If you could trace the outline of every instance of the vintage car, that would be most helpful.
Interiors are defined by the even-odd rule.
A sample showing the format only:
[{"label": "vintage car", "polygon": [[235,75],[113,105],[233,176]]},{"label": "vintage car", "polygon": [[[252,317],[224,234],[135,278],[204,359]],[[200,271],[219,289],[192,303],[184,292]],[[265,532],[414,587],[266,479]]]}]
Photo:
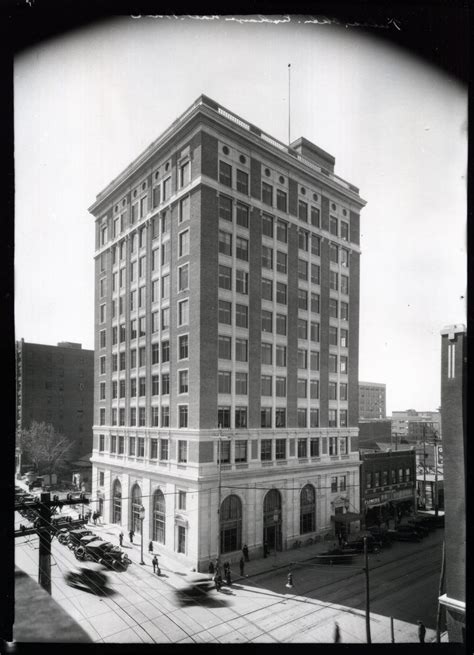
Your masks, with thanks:
[{"label": "vintage car", "polygon": [[[348,550],[352,550],[358,553],[364,552],[364,540],[363,535],[344,543],[342,547],[344,551]],[[366,535],[368,552],[372,553],[376,553],[380,551],[381,544],[373,534]]]},{"label": "vintage car", "polygon": [[70,530],[65,529],[60,531],[57,536],[60,543],[64,545],[67,545],[71,548],[78,546],[81,538],[93,534],[92,531],[86,528],[80,528],[76,529]]},{"label": "vintage car", "polygon": [[83,561],[92,561],[102,564],[106,567],[117,571],[126,570],[132,561],[121,551],[119,547],[109,542],[96,539],[85,545],[79,545],[74,552],[76,559]]},{"label": "vintage car", "polygon": [[68,585],[88,591],[100,595],[102,595],[107,584],[108,578],[102,565],[90,562],[89,562],[76,566],[66,573],[64,577]]},{"label": "vintage car", "polygon": [[419,542],[422,538],[419,533],[414,530],[402,530],[396,529],[398,530],[390,530],[388,531],[391,537],[394,541],[408,541]]},{"label": "vintage car", "polygon": [[429,532],[427,528],[417,525],[409,524],[407,525],[401,525],[397,526],[396,530],[400,532],[413,532],[417,533],[420,538],[424,538],[428,533]]},{"label": "vintage car", "polygon": [[392,541],[387,529],[376,526],[371,526],[366,529],[375,539],[380,545],[382,547],[391,546]]}]

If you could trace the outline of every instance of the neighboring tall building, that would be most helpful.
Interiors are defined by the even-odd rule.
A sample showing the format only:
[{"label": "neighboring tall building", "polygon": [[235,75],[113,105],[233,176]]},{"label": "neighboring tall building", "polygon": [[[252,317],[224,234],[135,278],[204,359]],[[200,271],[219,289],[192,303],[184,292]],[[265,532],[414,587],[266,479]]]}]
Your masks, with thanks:
[{"label": "neighboring tall building", "polygon": [[441,330],[441,413],[443,440],[444,495],[445,511],[445,560],[446,564],[445,585],[446,592],[438,599],[446,607],[449,642],[465,642],[466,568],[466,511],[465,507],[466,489],[466,452],[467,352],[467,333],[464,325],[452,325]]},{"label": "neighboring tall building", "polygon": [[[297,539],[333,530],[336,515],[345,514],[348,522],[359,519],[358,386],[360,211],[365,204],[356,188],[334,174],[334,157],[302,138],[286,146],[203,95],[98,195],[90,210],[96,219],[95,408],[93,467],[94,493],[107,519],[140,532],[140,507],[144,506],[143,535],[190,565],[205,569],[219,548],[230,559],[240,556],[240,547],[284,549]],[[218,455],[221,447],[220,486]]]},{"label": "neighboring tall building", "polygon": [[365,382],[359,381],[359,419],[385,419],[386,415],[386,385],[381,383]]},{"label": "neighboring tall building", "polygon": [[[28,429],[32,421],[51,423],[57,431],[70,438],[74,445],[67,457],[72,466],[73,461],[92,452],[92,445],[94,362],[94,353],[90,350],[84,350],[79,343],[61,342],[56,346],[28,343],[22,339],[16,342],[17,392],[17,431]],[[19,466],[22,459],[21,453],[17,453]]]}]

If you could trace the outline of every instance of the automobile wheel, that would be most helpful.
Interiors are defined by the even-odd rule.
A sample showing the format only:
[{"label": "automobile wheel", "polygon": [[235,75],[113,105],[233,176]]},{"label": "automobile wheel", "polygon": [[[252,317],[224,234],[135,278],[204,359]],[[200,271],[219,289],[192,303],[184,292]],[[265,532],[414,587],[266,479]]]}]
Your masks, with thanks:
[{"label": "automobile wheel", "polygon": [[67,538],[63,535],[59,535],[58,538],[59,543],[63,545],[66,545],[67,543]]},{"label": "automobile wheel", "polygon": [[85,557],[85,551],[83,547],[81,546],[74,551],[75,558],[79,560],[83,560]]}]

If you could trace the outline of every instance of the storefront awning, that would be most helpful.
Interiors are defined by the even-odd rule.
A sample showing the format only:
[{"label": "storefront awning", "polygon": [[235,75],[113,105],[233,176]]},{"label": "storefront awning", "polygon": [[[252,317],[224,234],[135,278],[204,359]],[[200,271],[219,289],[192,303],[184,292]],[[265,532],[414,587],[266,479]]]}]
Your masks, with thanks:
[{"label": "storefront awning", "polygon": [[350,512],[345,512],[347,513],[333,515],[331,518],[336,523],[340,523],[345,524],[350,523],[354,521],[359,521],[362,519],[362,515],[360,513]]}]

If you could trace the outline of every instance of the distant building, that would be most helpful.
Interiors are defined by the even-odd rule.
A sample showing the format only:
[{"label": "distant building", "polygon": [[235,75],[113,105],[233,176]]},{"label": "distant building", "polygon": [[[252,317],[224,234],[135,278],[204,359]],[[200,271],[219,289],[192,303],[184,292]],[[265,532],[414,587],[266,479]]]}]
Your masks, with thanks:
[{"label": "distant building", "polygon": [[384,419],[386,415],[386,385],[381,383],[365,382],[359,380],[359,419]]},{"label": "distant building", "polygon": [[[81,343],[60,342],[57,346],[29,343],[22,340],[16,342],[17,392],[17,444],[21,443],[18,438],[22,429],[28,429],[33,421],[51,423],[55,429],[70,439],[75,444],[67,456],[72,468],[74,460],[92,452],[93,396],[93,379],[94,351],[82,349]],[[26,463],[20,451],[17,455],[18,466]]]},{"label": "distant building", "polygon": [[392,434],[401,438],[405,438],[411,443],[424,440],[423,438],[428,440],[433,439],[434,435],[441,436],[441,428],[440,413],[437,411],[431,411],[419,412],[413,409],[409,409],[402,411],[393,411],[391,416],[392,428]]},{"label": "distant building", "polygon": [[443,439],[443,457],[445,500],[445,550],[446,572],[445,593],[438,599],[446,609],[449,642],[465,642],[465,629],[466,525],[465,499],[466,495],[466,406],[467,402],[466,385],[467,360],[466,356],[467,336],[465,325],[454,325],[441,330],[441,412]]},{"label": "distant building", "polygon": [[402,513],[406,513],[416,508],[416,491],[415,486],[416,474],[415,453],[413,449],[399,449],[374,452],[360,451],[362,464],[360,474],[361,506],[361,513],[365,513],[365,522],[366,526],[377,524],[393,525]]}]

